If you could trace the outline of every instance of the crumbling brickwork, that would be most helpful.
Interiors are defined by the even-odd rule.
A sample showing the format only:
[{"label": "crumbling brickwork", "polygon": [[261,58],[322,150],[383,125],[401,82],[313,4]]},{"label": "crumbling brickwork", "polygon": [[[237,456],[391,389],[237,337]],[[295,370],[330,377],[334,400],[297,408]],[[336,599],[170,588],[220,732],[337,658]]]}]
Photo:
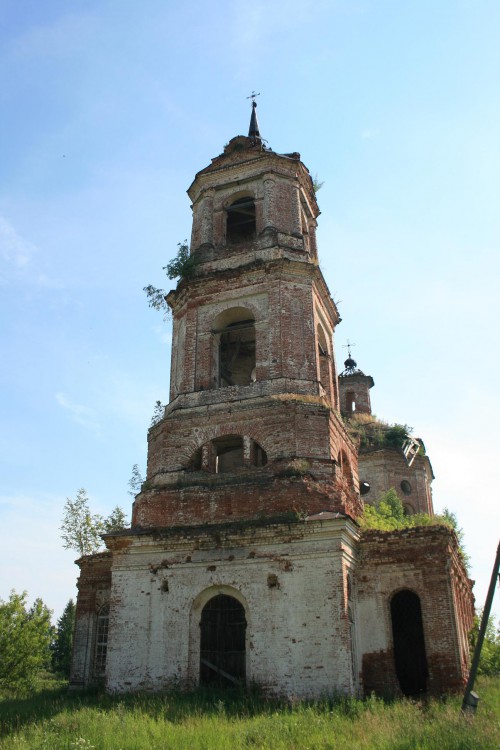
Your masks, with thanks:
[{"label": "crumbling brickwork", "polygon": [[389,488],[395,489],[404,506],[409,514],[425,513],[433,516],[433,505],[431,485],[433,477],[432,468],[426,455],[417,455],[410,467],[400,448],[387,448],[375,450],[360,450],[358,457],[358,463],[360,475],[360,482],[368,482],[371,491],[363,497],[365,502],[376,503]]},{"label": "crumbling brickwork", "polygon": [[420,597],[428,674],[427,691],[433,695],[462,689],[466,683],[468,651],[466,634],[473,625],[473,601],[470,582],[467,578],[458,550],[456,538],[451,530],[441,526],[428,526],[391,532],[364,531],[359,546],[359,563],[356,573],[357,605],[362,661],[362,682],[365,693],[375,692],[384,695],[402,694],[395,669],[393,648],[394,638],[390,606],[391,598],[402,590],[408,590]]},{"label": "crumbling brickwork", "polygon": [[98,614],[102,607],[108,604],[110,599],[112,555],[110,551],[80,558],[77,562],[80,568],[80,575],[77,585],[78,590],[73,645],[73,656],[70,682],[73,687],[85,686],[96,679],[94,668],[95,656],[96,624]]}]

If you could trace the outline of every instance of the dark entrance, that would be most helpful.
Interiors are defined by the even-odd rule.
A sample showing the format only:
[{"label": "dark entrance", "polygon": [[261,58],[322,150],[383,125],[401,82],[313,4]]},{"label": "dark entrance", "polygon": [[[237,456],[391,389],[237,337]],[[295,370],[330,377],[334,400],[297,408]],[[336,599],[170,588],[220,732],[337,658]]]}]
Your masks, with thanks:
[{"label": "dark entrance", "polygon": [[416,594],[407,589],[396,594],[391,601],[391,613],[394,649],[395,667],[401,690],[407,696],[414,696],[425,692],[427,688],[427,679],[428,673],[420,600]]},{"label": "dark entrance", "polygon": [[200,683],[228,687],[244,684],[245,678],[245,638],[246,622],[244,608],[234,597],[221,594],[211,598],[202,611],[200,626],[201,632],[200,655]]}]

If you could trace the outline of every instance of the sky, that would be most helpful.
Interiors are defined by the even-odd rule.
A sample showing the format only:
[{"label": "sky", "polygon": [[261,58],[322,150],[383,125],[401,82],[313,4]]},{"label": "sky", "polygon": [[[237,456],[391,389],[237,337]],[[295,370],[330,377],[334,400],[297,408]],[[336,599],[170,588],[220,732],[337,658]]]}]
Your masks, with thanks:
[{"label": "sky", "polygon": [[[500,141],[499,137],[500,5],[496,0],[273,0],[175,1],[149,0],[1,0],[0,13],[0,598],[7,598],[11,589],[42,597],[57,618],[76,591],[76,552],[63,549],[59,529],[66,499],[85,487],[93,512],[108,515],[117,504],[130,511],[129,481],[134,463],[145,473],[148,428],[156,400],[168,402],[171,324],[148,307],[143,286],[173,286],[161,271],[190,232],[191,212],[186,191],[197,171],[207,166],[233,136],[248,132],[251,91],[257,92],[260,133],[278,153],[296,152],[321,182],[318,242],[322,269],[343,320],[336,331],[337,360],[341,370],[348,338],[360,369],[373,376],[372,407],[379,418],[408,425],[424,440],[436,477],[433,485],[435,510],[451,509],[464,531],[478,606],[483,606],[499,539],[499,356]],[[493,606],[500,617],[499,590]]]}]

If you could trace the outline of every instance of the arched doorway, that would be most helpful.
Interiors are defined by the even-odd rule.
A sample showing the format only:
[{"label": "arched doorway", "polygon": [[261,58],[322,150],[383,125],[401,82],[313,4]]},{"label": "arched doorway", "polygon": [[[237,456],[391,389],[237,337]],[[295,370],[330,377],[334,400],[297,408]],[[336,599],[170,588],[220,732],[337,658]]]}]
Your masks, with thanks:
[{"label": "arched doorway", "polygon": [[417,594],[408,590],[403,590],[393,596],[391,603],[391,614],[394,650],[395,669],[401,690],[406,696],[413,696],[426,692],[428,671],[420,600]]},{"label": "arched doorway", "polygon": [[246,671],[246,655],[245,642],[246,622],[244,606],[234,597],[223,594],[219,594],[211,598],[204,607],[201,614],[200,631],[200,684],[206,684],[228,687],[244,684]]}]

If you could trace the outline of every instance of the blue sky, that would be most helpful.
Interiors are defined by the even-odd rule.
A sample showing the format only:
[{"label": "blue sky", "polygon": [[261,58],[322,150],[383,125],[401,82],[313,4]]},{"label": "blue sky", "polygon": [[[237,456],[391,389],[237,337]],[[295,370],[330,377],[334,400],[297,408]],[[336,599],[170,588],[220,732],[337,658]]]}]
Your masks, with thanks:
[{"label": "blue sky", "polygon": [[146,434],[156,400],[168,401],[170,325],[147,306],[143,286],[169,284],[161,270],[190,231],[190,204],[185,192],[196,172],[208,164],[230,138],[248,130],[251,90],[260,92],[258,112],[262,134],[276,152],[299,151],[312,174],[322,180],[318,237],[321,265],[343,320],[337,331],[337,359],[341,366],[346,338],[357,343],[353,353],[360,367],[376,379],[371,402],[378,417],[411,425],[425,441],[435,472],[434,508],[450,507],[463,527],[479,604],[483,604],[498,541],[499,310],[500,66],[500,7],[496,0],[303,0],[191,2],[96,0],[5,0],[0,5],[0,274],[0,598],[14,588],[43,598],[58,616],[76,587],[75,554],[62,548],[58,530],[66,497],[85,486],[94,511],[107,514],[116,504],[130,508],[127,483],[135,462],[145,472]]}]

